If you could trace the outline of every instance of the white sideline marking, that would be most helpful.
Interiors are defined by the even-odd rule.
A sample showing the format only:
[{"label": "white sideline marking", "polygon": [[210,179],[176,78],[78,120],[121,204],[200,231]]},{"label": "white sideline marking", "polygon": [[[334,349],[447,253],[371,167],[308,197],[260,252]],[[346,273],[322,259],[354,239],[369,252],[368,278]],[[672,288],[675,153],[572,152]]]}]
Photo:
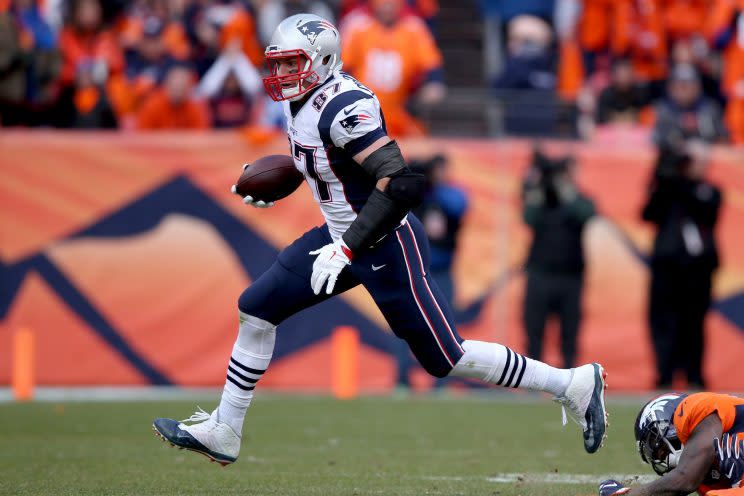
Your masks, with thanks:
[{"label": "white sideline marking", "polygon": [[[500,473],[484,478],[485,481],[496,483],[515,483],[519,482],[528,483],[579,484],[598,484],[603,481],[609,479],[613,479],[623,482],[630,481],[640,483],[649,483],[657,478],[650,475],[624,474],[583,474],[555,473],[551,472],[549,473]],[[460,481],[468,479],[473,479],[473,477],[443,476],[424,476],[423,479],[430,480]],[[475,477],[477,480],[481,477]]]}]

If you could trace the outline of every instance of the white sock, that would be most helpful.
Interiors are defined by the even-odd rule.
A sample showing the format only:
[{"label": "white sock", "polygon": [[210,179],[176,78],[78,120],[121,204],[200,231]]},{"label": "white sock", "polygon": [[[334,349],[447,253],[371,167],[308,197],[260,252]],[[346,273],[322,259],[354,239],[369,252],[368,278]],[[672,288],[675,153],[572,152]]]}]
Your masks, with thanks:
[{"label": "white sock", "polygon": [[489,383],[506,387],[521,388],[550,393],[556,396],[562,396],[569,384],[572,373],[570,369],[558,369],[536,360],[523,356],[500,344],[470,340],[465,340],[462,344],[465,353],[450,373],[451,376],[477,378]]},{"label": "white sock", "polygon": [[234,346],[228,366],[226,382],[218,409],[218,420],[227,423],[236,433],[241,434],[245,415],[253,397],[253,391],[257,382],[268,367],[272,356],[274,347],[276,326],[264,320],[239,312],[240,323],[238,337]]}]

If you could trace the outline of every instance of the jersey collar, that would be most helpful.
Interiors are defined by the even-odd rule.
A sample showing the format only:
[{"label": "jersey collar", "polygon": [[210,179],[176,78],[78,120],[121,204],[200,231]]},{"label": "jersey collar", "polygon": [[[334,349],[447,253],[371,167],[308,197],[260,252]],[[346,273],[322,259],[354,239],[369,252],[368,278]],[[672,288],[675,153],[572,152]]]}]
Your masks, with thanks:
[{"label": "jersey collar", "polygon": [[292,102],[293,101],[289,102],[289,108],[293,119],[297,115],[307,102],[311,100],[318,91],[326,86],[335,79],[335,72],[323,83],[311,91],[304,99]]}]

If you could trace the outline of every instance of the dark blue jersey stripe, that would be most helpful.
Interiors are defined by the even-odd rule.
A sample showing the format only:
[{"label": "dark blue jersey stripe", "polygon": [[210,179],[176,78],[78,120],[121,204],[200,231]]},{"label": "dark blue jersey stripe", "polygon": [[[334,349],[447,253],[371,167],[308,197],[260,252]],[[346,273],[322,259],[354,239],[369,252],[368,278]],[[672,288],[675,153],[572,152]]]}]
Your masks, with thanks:
[{"label": "dark blue jersey stripe", "polygon": [[360,90],[352,90],[340,94],[332,99],[326,106],[321,113],[318,126],[320,137],[326,148],[333,144],[331,139],[330,132],[331,126],[335,118],[342,109],[360,100],[373,98],[374,97],[370,94]]},{"label": "dark blue jersey stripe", "polygon": [[365,149],[380,138],[386,136],[386,132],[381,128],[378,128],[362,136],[349,141],[344,147],[344,148],[352,157]]},{"label": "dark blue jersey stripe", "polygon": [[341,148],[335,147],[330,147],[327,152],[329,163],[331,169],[342,185],[345,197],[354,212],[358,213],[366,202],[376,185],[376,179],[365,172],[360,165],[355,162],[350,153]]}]

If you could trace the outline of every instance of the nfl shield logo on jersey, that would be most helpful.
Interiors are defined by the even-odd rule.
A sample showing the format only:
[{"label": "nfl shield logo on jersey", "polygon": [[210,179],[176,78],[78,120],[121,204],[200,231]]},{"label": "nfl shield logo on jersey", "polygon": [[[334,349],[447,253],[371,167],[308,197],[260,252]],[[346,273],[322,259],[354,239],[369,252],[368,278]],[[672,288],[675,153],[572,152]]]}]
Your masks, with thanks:
[{"label": "nfl shield logo on jersey", "polygon": [[319,34],[328,29],[335,31],[334,26],[328,22],[323,20],[312,20],[297,26],[297,28],[301,33],[307,37],[312,46],[315,42]]}]

